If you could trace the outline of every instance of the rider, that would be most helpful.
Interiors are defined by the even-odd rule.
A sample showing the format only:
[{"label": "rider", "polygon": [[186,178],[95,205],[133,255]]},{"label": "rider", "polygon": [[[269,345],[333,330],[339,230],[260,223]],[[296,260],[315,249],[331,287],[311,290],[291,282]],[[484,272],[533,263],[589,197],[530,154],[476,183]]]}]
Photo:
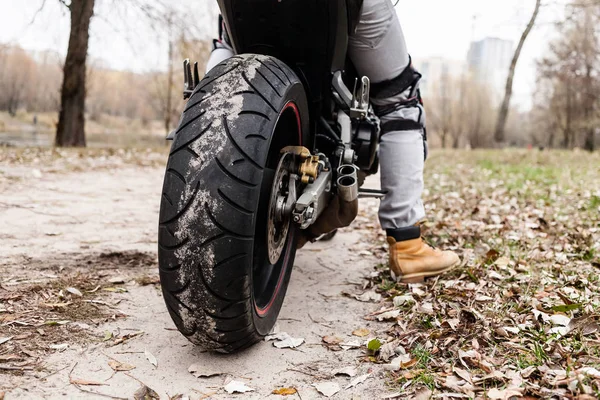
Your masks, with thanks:
[{"label": "rider", "polygon": [[[379,149],[381,184],[382,190],[387,192],[380,205],[379,217],[382,228],[386,230],[390,253],[389,265],[393,276],[403,282],[419,282],[425,278],[439,275],[458,265],[461,261],[457,254],[432,248],[422,240],[419,222],[426,216],[421,198],[424,184],[423,173],[427,150],[425,123],[425,113],[420,97],[418,86],[421,75],[413,68],[398,17],[390,0],[364,0],[359,22],[356,30],[349,40],[349,55],[359,74],[369,77],[371,81],[371,101],[381,121],[382,134]],[[215,45],[207,66],[207,70],[233,54],[225,40],[215,41]],[[311,232],[314,237],[325,232]],[[321,217],[326,219],[328,215],[326,211]]]}]

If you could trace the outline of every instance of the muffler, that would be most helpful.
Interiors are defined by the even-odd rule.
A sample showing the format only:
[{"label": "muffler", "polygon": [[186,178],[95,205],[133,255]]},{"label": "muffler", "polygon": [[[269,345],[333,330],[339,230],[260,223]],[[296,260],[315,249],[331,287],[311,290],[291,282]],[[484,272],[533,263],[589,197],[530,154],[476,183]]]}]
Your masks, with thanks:
[{"label": "muffler", "polygon": [[316,222],[305,230],[301,230],[300,237],[298,240],[298,248],[302,248],[307,241],[313,241],[317,239],[322,235],[333,231],[337,229],[349,226],[356,217],[358,213],[358,182],[357,175],[358,169],[352,165],[343,165],[338,168],[338,177],[337,181],[338,191],[337,196],[334,195],[327,207],[319,217]]},{"label": "muffler", "polygon": [[338,194],[341,199],[346,202],[352,202],[358,199],[359,195],[358,180],[357,174],[358,170],[356,166],[349,164],[339,166],[338,171],[338,178],[337,180]]}]

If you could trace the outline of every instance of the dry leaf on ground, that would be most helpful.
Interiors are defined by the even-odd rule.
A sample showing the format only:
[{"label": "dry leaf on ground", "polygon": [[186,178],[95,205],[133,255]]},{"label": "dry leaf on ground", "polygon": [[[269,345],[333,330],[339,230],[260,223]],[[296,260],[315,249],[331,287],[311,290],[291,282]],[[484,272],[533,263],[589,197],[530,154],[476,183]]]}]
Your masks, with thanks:
[{"label": "dry leaf on ground", "polygon": [[228,392],[229,394],[238,393],[243,393],[251,391],[254,391],[255,389],[249,387],[244,384],[243,382],[233,380],[224,386],[224,390]]},{"label": "dry leaf on ground", "polygon": [[354,298],[362,302],[374,302],[376,303],[382,300],[382,295],[373,291],[367,291],[360,295],[353,295]]},{"label": "dry leaf on ground", "polygon": [[330,336],[324,336],[322,339],[323,342],[327,344],[334,345],[336,345],[342,342],[342,339],[338,337],[329,335]]},{"label": "dry leaf on ground", "polygon": [[155,356],[146,349],[144,352],[145,355],[148,361],[155,367],[159,366],[158,365],[158,362]]},{"label": "dry leaf on ground", "polygon": [[135,369],[136,367],[132,365],[126,363],[122,363],[118,361],[114,360],[109,360],[108,364],[113,370],[118,372],[121,371],[129,371]]},{"label": "dry leaf on ground", "polygon": [[366,381],[371,375],[372,374],[366,374],[357,377],[350,382],[345,388],[346,389],[348,389],[356,386]]},{"label": "dry leaf on ground", "polygon": [[487,397],[491,400],[509,400],[515,397],[520,398],[523,394],[523,390],[519,388],[511,388],[500,390],[496,388],[492,388],[486,393]]},{"label": "dry leaf on ground", "polygon": [[295,338],[291,337],[288,333],[284,332],[280,332],[273,335],[270,335],[264,338],[267,341],[274,340],[273,345],[278,348],[295,348],[300,346],[304,342],[304,338]]},{"label": "dry leaf on ground", "polygon": [[359,337],[365,337],[369,335],[371,331],[365,328],[359,328],[361,329],[357,329],[352,332],[352,335]]},{"label": "dry leaf on ground", "polygon": [[280,388],[272,391],[272,394],[284,396],[292,395],[297,393],[297,390],[294,388]]},{"label": "dry leaf on ground", "polygon": [[142,385],[134,394],[134,400],[160,400],[160,396],[152,389],[147,386],[142,384]]},{"label": "dry leaf on ground", "polygon": [[433,393],[430,389],[425,387],[426,388],[422,388],[415,393],[411,400],[427,400],[431,399]]},{"label": "dry leaf on ground", "polygon": [[0,338],[0,345],[1,345],[11,340],[14,337],[3,337],[5,338]]},{"label": "dry leaf on ground", "polygon": [[208,365],[192,364],[188,369],[189,372],[197,378],[204,377],[209,377],[221,375],[225,373],[212,367],[212,366]]},{"label": "dry leaf on ground", "polygon": [[356,367],[350,366],[348,366],[341,369],[334,371],[333,374],[334,376],[341,375],[346,375],[350,377],[355,377],[358,373],[358,371]]},{"label": "dry leaf on ground", "polygon": [[313,384],[313,385],[319,393],[320,393],[327,397],[330,397],[339,392],[341,389],[338,383],[334,382],[321,382]]}]

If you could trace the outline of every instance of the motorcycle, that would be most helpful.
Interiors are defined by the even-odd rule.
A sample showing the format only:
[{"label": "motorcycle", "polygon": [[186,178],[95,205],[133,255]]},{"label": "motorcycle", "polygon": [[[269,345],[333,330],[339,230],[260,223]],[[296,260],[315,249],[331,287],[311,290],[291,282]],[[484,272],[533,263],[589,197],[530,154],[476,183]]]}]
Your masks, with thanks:
[{"label": "motorcycle", "polygon": [[[178,330],[192,342],[208,350],[230,353],[249,347],[270,333],[280,312],[292,271],[298,238],[317,224],[323,213],[335,203],[340,214],[357,207],[357,197],[381,197],[384,193],[359,188],[364,176],[377,173],[380,124],[369,101],[370,83],[368,77],[359,77],[346,56],[348,39],[357,22],[363,0],[218,0],[230,41],[237,55],[219,64],[200,80],[197,65],[193,69],[186,59],[184,66],[186,104],[177,129],[168,137],[173,141],[168,158],[161,201],[158,238],[160,279],[167,308]],[[350,210],[351,220],[357,215]]]}]

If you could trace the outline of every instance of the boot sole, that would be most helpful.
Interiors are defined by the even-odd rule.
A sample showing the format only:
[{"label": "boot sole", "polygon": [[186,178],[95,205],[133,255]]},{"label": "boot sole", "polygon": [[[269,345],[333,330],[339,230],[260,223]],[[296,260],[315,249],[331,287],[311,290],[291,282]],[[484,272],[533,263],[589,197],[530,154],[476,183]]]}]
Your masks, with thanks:
[{"label": "boot sole", "polygon": [[403,283],[420,283],[424,282],[426,278],[430,278],[433,277],[438,276],[451,270],[458,266],[460,264],[460,260],[458,262],[442,270],[426,273],[421,273],[406,275],[401,277],[399,281]]}]

